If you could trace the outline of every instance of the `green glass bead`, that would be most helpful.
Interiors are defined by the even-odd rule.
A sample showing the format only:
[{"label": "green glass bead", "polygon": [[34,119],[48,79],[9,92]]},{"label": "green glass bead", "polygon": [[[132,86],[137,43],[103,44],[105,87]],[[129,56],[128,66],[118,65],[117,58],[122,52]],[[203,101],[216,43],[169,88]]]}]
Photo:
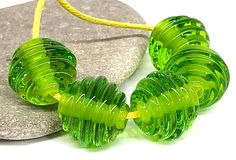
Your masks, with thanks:
[{"label": "green glass bead", "polygon": [[104,145],[116,139],[117,136],[125,129],[127,122],[126,117],[128,113],[128,106],[125,102],[125,94],[119,91],[115,83],[109,83],[105,77],[101,76],[96,79],[91,77],[87,77],[81,81],[77,81],[72,84],[69,88],[68,93],[63,94],[62,98],[59,103],[58,113],[61,120],[64,131],[68,132],[75,139],[84,147],[99,147]]},{"label": "green glass bead", "polygon": [[166,71],[155,71],[150,74],[139,82],[135,90],[131,96],[131,110],[140,112],[141,117],[134,119],[135,122],[144,133],[150,136],[155,140],[168,140],[176,138],[180,136],[183,132],[189,128],[196,117],[197,113],[198,103],[198,97],[192,86],[188,84],[186,80],[177,75],[172,72]]},{"label": "green glass bead", "polygon": [[30,103],[37,105],[48,105],[53,104],[58,102],[50,96],[50,94],[55,93],[60,93],[64,91],[68,86],[70,84],[74,82],[76,77],[76,59],[73,53],[63,45],[61,43],[45,38],[38,38],[26,42],[19,47],[15,52],[12,59],[12,62],[9,69],[9,75],[8,79],[11,87],[21,98]]},{"label": "green glass bead", "polygon": [[205,108],[210,106],[218,101],[222,97],[228,86],[230,77],[228,68],[224,62],[216,52],[212,50],[207,47],[197,46],[189,46],[184,48],[172,56],[166,64],[164,70],[170,70],[175,73],[184,77],[188,80],[198,93],[200,106],[201,108]]},{"label": "green glass bead", "polygon": [[175,17],[170,17],[160,22],[155,28],[152,32],[149,41],[149,53],[151,57],[154,66],[158,69],[163,69],[165,65],[171,56],[183,47],[191,45],[209,46],[209,37],[207,32],[206,31],[204,26],[199,20],[185,16],[173,16]]},{"label": "green glass bead", "polygon": [[199,107],[204,108],[208,107],[217,102],[223,95],[228,86],[229,82],[229,70],[224,62],[217,53],[209,48],[209,38],[204,26],[200,21],[186,16],[177,16],[168,18],[159,23],[155,28],[150,37],[149,44],[149,52],[153,63],[156,68],[162,70],[169,70],[178,74],[184,77],[194,86],[197,93],[199,97]]}]

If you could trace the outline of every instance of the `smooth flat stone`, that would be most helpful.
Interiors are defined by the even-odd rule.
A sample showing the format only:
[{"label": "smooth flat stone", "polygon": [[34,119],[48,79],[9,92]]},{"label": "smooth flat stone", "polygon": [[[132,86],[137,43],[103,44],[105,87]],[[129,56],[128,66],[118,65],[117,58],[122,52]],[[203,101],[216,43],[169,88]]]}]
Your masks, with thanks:
[{"label": "smooth flat stone", "polygon": [[[87,75],[95,76],[102,75],[107,76],[110,80],[119,84],[129,77],[136,69],[147,47],[147,42],[148,32],[136,30],[115,28],[111,27],[92,24],[81,20],[71,15],[61,8],[55,0],[47,0],[45,8],[42,15],[41,32],[40,36],[53,39],[63,43],[75,53],[78,61],[77,71],[79,80]],[[61,128],[57,113],[57,106],[40,107],[29,105],[22,101],[9,87],[7,78],[8,72],[8,66],[11,61],[12,55],[18,46],[31,38],[31,34],[33,17],[36,1],[25,4],[7,8],[0,10],[0,56],[1,56],[0,71],[0,139],[18,140],[35,138],[47,135],[61,130]],[[141,17],[130,7],[116,0],[69,0],[75,7],[90,15],[102,18],[126,22],[137,23],[145,23]]]}]

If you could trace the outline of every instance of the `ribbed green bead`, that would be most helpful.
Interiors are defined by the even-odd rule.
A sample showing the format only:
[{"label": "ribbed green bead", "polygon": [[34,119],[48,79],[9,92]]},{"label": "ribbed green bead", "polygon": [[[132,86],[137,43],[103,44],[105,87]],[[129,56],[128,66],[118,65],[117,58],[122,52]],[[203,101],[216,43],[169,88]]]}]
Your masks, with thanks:
[{"label": "ribbed green bead", "polygon": [[209,46],[209,37],[207,32],[206,31],[204,26],[199,20],[185,16],[173,16],[175,17],[170,17],[160,22],[155,28],[152,32],[149,41],[149,53],[151,57],[154,66],[158,69],[162,69],[166,66],[165,65],[172,55],[182,48],[191,45]]},{"label": "ribbed green bead", "polygon": [[150,74],[145,78],[140,81],[131,96],[131,110],[140,112],[141,117],[134,119],[135,122],[144,133],[150,136],[155,140],[167,140],[176,138],[180,136],[184,131],[188,129],[191,125],[197,114],[198,103],[198,97],[192,86],[187,83],[184,79],[177,75],[171,72],[165,71],[155,71]]},{"label": "ribbed green bead", "polygon": [[30,103],[37,105],[49,105],[58,102],[50,96],[50,94],[55,93],[62,93],[68,86],[70,84],[74,82],[76,77],[76,59],[73,53],[62,44],[52,40],[45,38],[38,38],[26,42],[19,47],[15,52],[12,59],[12,62],[9,69],[9,75],[8,79],[11,87],[21,98]]},{"label": "ribbed green bead", "polygon": [[181,50],[176,53],[169,59],[164,68],[166,70],[170,70],[181,76],[186,78],[191,85],[195,86],[195,90],[198,92],[200,107],[205,108],[210,106],[218,101],[223,95],[227,88],[229,84],[229,70],[224,62],[216,52],[212,50],[207,47],[197,46],[187,46]]},{"label": "ribbed green bead", "polygon": [[171,17],[164,20],[157,25],[153,31],[150,37],[149,44],[149,52],[153,63],[156,68],[162,70],[169,70],[179,75],[184,77],[194,86],[199,98],[199,108],[205,108],[210,106],[219,100],[223,95],[228,86],[229,82],[229,70],[224,62],[217,53],[209,48],[209,38],[204,26],[200,21],[186,16],[174,16],[176,17]]},{"label": "ribbed green bead", "polygon": [[126,117],[128,113],[128,106],[125,102],[125,94],[119,91],[115,83],[109,83],[105,77],[101,76],[96,79],[89,77],[86,78],[81,81],[77,81],[70,86],[68,93],[63,94],[62,98],[59,103],[58,113],[61,120],[64,131],[68,132],[74,139],[78,140],[82,147],[99,147],[104,145],[112,141],[125,129],[127,122]]}]

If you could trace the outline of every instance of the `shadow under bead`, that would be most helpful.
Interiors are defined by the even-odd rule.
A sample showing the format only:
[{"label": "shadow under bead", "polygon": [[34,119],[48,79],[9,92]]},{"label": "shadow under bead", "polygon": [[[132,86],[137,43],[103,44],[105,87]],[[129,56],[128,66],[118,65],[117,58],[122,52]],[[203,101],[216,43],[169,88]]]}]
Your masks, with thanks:
[{"label": "shadow under bead", "polygon": [[197,113],[197,109],[199,104],[198,97],[194,89],[189,86],[187,82],[182,78],[172,72],[166,71],[156,71],[151,73],[145,78],[140,81],[131,96],[131,111],[140,111],[140,118],[133,119],[135,122],[144,133],[148,135],[153,137],[154,140],[167,140],[179,137],[183,132],[189,128],[196,117]]},{"label": "shadow under bead", "polygon": [[58,113],[61,120],[64,131],[68,132],[72,137],[79,141],[80,145],[84,147],[99,147],[104,145],[116,139],[117,136],[125,129],[127,122],[126,116],[127,116],[129,110],[128,106],[125,102],[126,98],[124,93],[119,91],[115,83],[109,83],[105,77],[101,76],[96,79],[91,77],[87,77],[81,81],[77,81],[72,84],[69,88],[67,93],[63,94],[61,99],[59,102]]},{"label": "shadow under bead", "polygon": [[21,98],[30,103],[37,105],[48,105],[58,103],[50,94],[57,93],[62,93],[68,86],[70,84],[74,82],[76,77],[76,59],[73,53],[63,45],[61,43],[45,38],[37,38],[26,42],[19,47],[15,52],[12,59],[12,62],[9,69],[9,75],[8,79],[11,87]]}]

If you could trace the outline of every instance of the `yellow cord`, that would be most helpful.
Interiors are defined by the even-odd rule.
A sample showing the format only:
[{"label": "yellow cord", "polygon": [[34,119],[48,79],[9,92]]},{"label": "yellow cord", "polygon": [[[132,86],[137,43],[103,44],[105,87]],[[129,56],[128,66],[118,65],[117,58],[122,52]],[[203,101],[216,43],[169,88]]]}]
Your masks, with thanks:
[{"label": "yellow cord", "polygon": [[59,102],[61,100],[62,96],[60,93],[51,93],[50,95],[56,100]]},{"label": "yellow cord", "polygon": [[39,37],[40,27],[40,23],[42,12],[45,2],[45,0],[38,0],[37,6],[35,10],[34,16],[33,27],[32,32],[32,36],[33,40],[34,38],[38,38]]},{"label": "yellow cord", "polygon": [[90,16],[86,14],[81,12],[75,8],[69,3],[65,0],[57,0],[62,7],[70,13],[75,16],[79,18],[88,22],[97,24],[110,26],[122,28],[127,28],[136,29],[147,30],[151,31],[155,28],[154,27],[149,25],[143,24],[138,24],[126,23],[114,21],[110,20],[102,19]]},{"label": "yellow cord", "polygon": [[[90,16],[84,13],[83,13],[76,9],[69,3],[65,0],[57,0],[62,7],[70,13],[75,16],[79,18],[88,22],[97,24],[110,26],[122,28],[126,28],[137,29],[153,31],[154,27],[149,25],[143,24],[136,24],[119,22],[110,20],[102,19]],[[38,0],[37,6],[35,10],[33,26],[32,33],[32,39],[37,38],[39,37],[40,29],[40,23],[42,12],[45,2],[45,0]]]},{"label": "yellow cord", "polygon": [[126,119],[133,119],[141,117],[141,115],[139,111],[132,111],[134,112],[129,112],[127,116],[126,115]]}]

